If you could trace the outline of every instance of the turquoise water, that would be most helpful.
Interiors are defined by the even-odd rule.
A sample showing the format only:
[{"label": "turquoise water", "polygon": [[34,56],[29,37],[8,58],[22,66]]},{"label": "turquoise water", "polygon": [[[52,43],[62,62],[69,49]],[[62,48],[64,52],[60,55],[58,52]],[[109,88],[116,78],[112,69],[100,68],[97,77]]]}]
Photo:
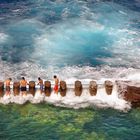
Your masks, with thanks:
[{"label": "turquoise water", "polygon": [[17,139],[23,140],[26,139],[39,139],[43,140],[48,139],[59,140],[78,140],[76,139],[85,140],[139,140],[140,134],[140,108],[134,109],[126,113],[121,112],[111,109],[104,109],[90,108],[74,110],[75,109],[60,108],[45,104],[31,105],[33,104],[19,105],[12,104],[8,105],[0,105],[0,139],[8,140]]},{"label": "turquoise water", "polygon": [[[97,80],[97,83],[103,83],[105,79],[117,80],[115,79],[140,80],[140,61],[139,57],[140,51],[140,0],[23,0],[0,0],[0,80],[4,80],[10,76],[13,80],[19,80],[21,76],[25,76],[29,82],[31,79],[36,81],[39,76],[44,80],[52,80],[53,75],[57,74],[61,80],[66,80],[71,84],[77,79],[83,80],[84,84],[88,80]],[[0,104],[0,139],[3,140],[20,140],[24,139],[55,140],[128,140],[140,140],[140,108],[132,109],[127,112],[121,112],[117,110],[108,108],[102,109],[95,107],[75,110],[75,109],[62,108],[45,104],[39,104],[35,105],[29,103],[22,105],[10,104],[6,105]],[[119,99],[120,103],[111,102],[111,107],[123,107],[122,103]],[[68,99],[67,105],[73,101]],[[83,97],[82,102],[86,104]],[[111,98],[117,102],[116,98]],[[108,96],[107,101],[111,100]],[[90,101],[90,96],[87,97]],[[100,96],[103,98],[107,96]],[[14,100],[19,103],[20,101]],[[79,98],[78,103],[81,98]]]},{"label": "turquoise water", "polygon": [[[95,74],[98,72],[101,74],[100,70],[105,71],[103,76],[109,78],[117,75],[113,73],[109,75],[105,70],[104,67],[108,67],[109,70],[121,74],[116,77],[121,79],[122,75],[126,78],[128,72],[127,68],[139,69],[139,55],[140,51],[139,44],[140,31],[139,24],[140,14],[139,10],[140,4],[138,0],[128,0],[118,1],[114,0],[112,1],[108,0],[104,1],[100,0],[58,0],[29,0],[24,1],[18,0],[10,1],[1,0],[0,5],[0,67],[5,69],[0,71],[2,74],[0,78],[4,79],[9,76],[18,80],[21,75],[29,77],[31,79],[36,79],[35,75],[41,76],[44,78],[52,78],[52,75],[55,73],[61,76],[63,75],[63,71],[69,71],[68,75],[63,76],[64,79],[73,78],[96,78],[91,75],[94,71],[90,71],[90,69],[95,69]],[[122,74],[122,68],[125,72]],[[31,66],[31,70],[27,68]],[[121,71],[118,69],[122,67]],[[74,71],[81,71],[78,73]]]}]

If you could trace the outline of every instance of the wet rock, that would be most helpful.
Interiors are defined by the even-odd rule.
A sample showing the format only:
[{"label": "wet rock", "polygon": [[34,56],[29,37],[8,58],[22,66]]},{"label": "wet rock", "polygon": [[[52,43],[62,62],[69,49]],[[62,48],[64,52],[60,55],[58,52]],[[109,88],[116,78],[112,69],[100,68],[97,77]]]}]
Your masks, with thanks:
[{"label": "wet rock", "polygon": [[75,92],[76,97],[77,96],[81,96],[82,92],[82,88],[83,90],[81,81],[77,81],[79,80],[75,81],[75,90],[74,88]]},{"label": "wet rock", "polygon": [[0,81],[0,91],[3,91],[4,89],[4,82]]},{"label": "wet rock", "polygon": [[90,81],[89,88],[90,95],[93,96],[97,94],[97,85],[96,81]]},{"label": "wet rock", "polygon": [[0,81],[0,97],[2,97],[4,93],[4,82]]},{"label": "wet rock", "polygon": [[50,96],[51,92],[51,82],[49,81],[45,81],[44,84],[44,88],[46,96]]},{"label": "wet rock", "polygon": [[51,90],[51,82],[50,81],[46,81],[45,80],[44,85],[45,90]]},{"label": "wet rock", "polygon": [[140,82],[124,81],[116,81],[117,88],[119,93],[119,96],[120,94],[122,98],[123,97],[126,101],[131,102],[132,106],[135,107],[140,106]]},{"label": "wet rock", "polygon": [[48,98],[51,94],[51,91],[49,90],[45,90],[45,94]]},{"label": "wet rock", "polygon": [[111,95],[113,88],[113,83],[110,81],[105,81],[105,84],[104,82],[106,93],[109,95]]},{"label": "wet rock", "polygon": [[30,81],[29,84],[29,89],[35,89],[35,82],[34,81]]},{"label": "wet rock", "polygon": [[59,87],[60,94],[62,97],[66,96],[67,86],[65,81],[60,81],[60,89]]},{"label": "wet rock", "polygon": [[128,101],[132,102],[134,105],[134,103],[138,103],[139,102],[140,104],[140,84],[138,85],[133,86],[135,85],[127,85],[127,90],[124,94],[125,99]]},{"label": "wet rock", "polygon": [[20,91],[20,82],[14,82],[13,85],[13,89],[14,95],[19,95]]},{"label": "wet rock", "polygon": [[33,95],[35,95],[35,82],[34,81],[30,81],[29,84],[29,93]]}]

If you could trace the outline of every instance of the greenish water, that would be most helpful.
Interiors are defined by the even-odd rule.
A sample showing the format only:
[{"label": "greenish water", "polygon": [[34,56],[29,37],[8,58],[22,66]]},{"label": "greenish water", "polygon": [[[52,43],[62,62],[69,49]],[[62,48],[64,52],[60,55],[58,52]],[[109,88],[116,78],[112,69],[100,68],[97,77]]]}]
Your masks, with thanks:
[{"label": "greenish water", "polygon": [[13,104],[9,105],[0,105],[0,139],[3,140],[25,140],[23,139],[29,140],[33,140],[37,139],[42,140],[96,140],[140,140],[140,108],[134,109],[126,113],[117,111],[112,109],[102,109],[92,108],[80,109],[76,110],[72,109],[56,107],[50,105],[44,104],[39,104],[35,105],[31,104],[20,105]]}]

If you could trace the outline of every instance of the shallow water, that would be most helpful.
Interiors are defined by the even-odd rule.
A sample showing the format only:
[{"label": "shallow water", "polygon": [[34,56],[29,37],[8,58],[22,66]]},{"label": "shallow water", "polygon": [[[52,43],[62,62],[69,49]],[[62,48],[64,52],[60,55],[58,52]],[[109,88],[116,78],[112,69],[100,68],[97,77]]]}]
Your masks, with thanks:
[{"label": "shallow water", "polygon": [[6,106],[4,105],[0,105],[0,138],[3,139],[54,139],[61,139],[69,140],[73,139],[75,140],[79,139],[84,140],[123,140],[139,140],[140,134],[140,109],[133,109],[126,113],[121,112],[110,109],[97,109],[93,108],[81,109],[76,110],[56,107],[45,104],[31,105],[33,104],[17,105],[11,104]]}]

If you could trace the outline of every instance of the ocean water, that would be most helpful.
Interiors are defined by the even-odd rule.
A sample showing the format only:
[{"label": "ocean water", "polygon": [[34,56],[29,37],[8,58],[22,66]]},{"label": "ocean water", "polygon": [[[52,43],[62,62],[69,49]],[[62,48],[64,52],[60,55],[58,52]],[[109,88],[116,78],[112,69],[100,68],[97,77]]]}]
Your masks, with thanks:
[{"label": "ocean water", "polygon": [[110,109],[102,109],[90,108],[74,110],[75,109],[62,108],[51,106],[46,104],[42,104],[34,105],[30,104],[22,105],[11,104],[6,106],[4,105],[0,105],[0,139],[9,140],[17,139],[22,140],[28,139],[30,140],[39,139],[43,140],[47,139],[52,140],[78,140],[76,139],[85,140],[139,140],[140,134],[140,109],[134,109],[126,113]]},{"label": "ocean water", "polygon": [[[24,0],[26,1],[16,0],[12,1],[6,0],[0,0],[0,60],[0,79],[4,79],[10,76],[16,80],[25,75],[28,79],[36,80],[37,75],[50,80],[54,74],[58,74],[60,78],[65,80],[73,78],[82,79],[92,79],[99,80],[103,78],[126,79],[138,79],[138,75],[140,74],[139,68],[140,40],[140,15],[139,11],[140,4],[139,0],[124,0],[120,1],[114,0],[108,0],[104,1],[100,0],[36,0]],[[132,77],[135,72],[136,76]]]},{"label": "ocean water", "polygon": [[[95,80],[102,85],[106,79],[113,81],[118,80],[140,80],[140,61],[139,57],[140,51],[140,0],[23,0],[0,0],[0,81],[10,77],[14,80],[19,80],[21,76],[25,76],[29,80],[37,80],[38,75],[45,80],[52,80],[53,75],[57,74],[61,80],[65,80],[69,84],[73,85],[75,80],[80,79],[84,85],[88,84],[90,80]],[[135,109],[131,109],[130,103],[123,100],[123,98],[119,96],[115,87],[111,96],[107,96],[103,87],[101,86],[96,96],[91,97],[87,89],[84,90],[81,97],[75,97],[73,89],[69,91],[65,98],[58,95],[52,94],[49,98],[37,91],[35,96],[29,94],[24,97],[21,94],[16,96],[12,93],[9,95],[4,94],[0,99],[0,139],[4,140],[19,139],[52,139],[69,140],[73,139],[88,140],[140,140],[140,112],[139,108]]]}]

